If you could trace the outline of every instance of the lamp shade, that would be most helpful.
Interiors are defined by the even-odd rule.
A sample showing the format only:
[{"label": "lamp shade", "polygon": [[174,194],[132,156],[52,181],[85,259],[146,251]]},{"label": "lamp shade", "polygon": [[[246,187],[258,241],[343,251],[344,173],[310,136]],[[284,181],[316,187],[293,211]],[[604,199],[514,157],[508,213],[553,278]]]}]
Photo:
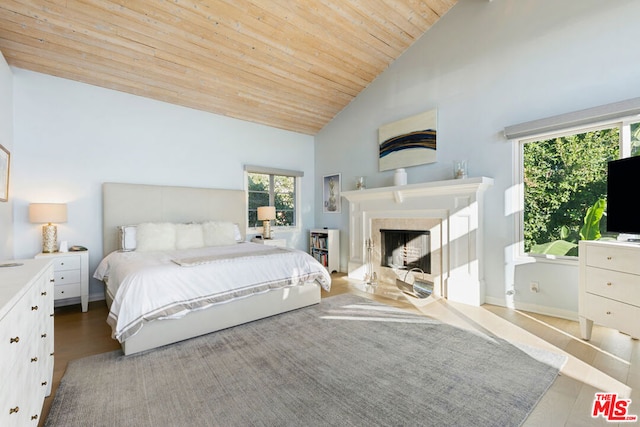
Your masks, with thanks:
[{"label": "lamp shade", "polygon": [[29,205],[29,221],[32,223],[63,223],[67,221],[67,205],[60,203],[33,203]]},{"label": "lamp shade", "polygon": [[274,206],[264,206],[262,207],[258,207],[257,210],[257,214],[258,220],[269,221],[267,220],[272,220],[276,218],[276,210]]}]

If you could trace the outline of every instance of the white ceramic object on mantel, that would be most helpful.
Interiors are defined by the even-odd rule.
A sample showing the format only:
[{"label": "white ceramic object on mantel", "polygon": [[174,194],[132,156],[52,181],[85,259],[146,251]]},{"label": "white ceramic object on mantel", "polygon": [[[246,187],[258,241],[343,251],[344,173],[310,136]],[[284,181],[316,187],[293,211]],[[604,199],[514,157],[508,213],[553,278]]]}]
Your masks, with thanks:
[{"label": "white ceramic object on mantel", "polygon": [[394,177],[394,185],[397,186],[406,185],[407,183],[407,174],[404,168],[399,168],[395,170]]}]

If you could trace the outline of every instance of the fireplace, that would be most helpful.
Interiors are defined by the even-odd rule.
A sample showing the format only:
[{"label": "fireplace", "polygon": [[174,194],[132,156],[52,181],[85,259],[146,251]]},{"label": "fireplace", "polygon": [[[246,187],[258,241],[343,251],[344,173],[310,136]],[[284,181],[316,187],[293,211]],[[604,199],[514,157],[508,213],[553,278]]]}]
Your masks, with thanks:
[{"label": "fireplace", "polygon": [[430,242],[429,244],[430,232],[427,230],[409,230],[381,229],[381,266],[384,267],[410,270],[415,268],[420,270],[425,273],[431,273],[430,256]]},{"label": "fireplace", "polygon": [[[402,278],[411,268],[401,268],[393,262],[394,249],[389,256],[386,241],[384,250],[381,230],[397,230],[408,233],[409,237],[427,231],[426,236],[418,239],[426,243],[429,262],[425,272],[421,278],[426,282],[433,283],[433,296],[474,305],[481,305],[484,301],[484,288],[482,254],[482,204],[484,191],[493,184],[492,178],[478,177],[473,178],[448,180],[342,192],[342,196],[349,200],[349,248],[348,271],[350,278],[362,280],[364,276],[367,249],[366,242],[372,242],[372,262],[374,270],[381,282],[393,284],[397,278]],[[409,254],[413,249],[406,251],[406,243],[401,250],[403,254],[402,263],[411,265],[427,255],[416,256]],[[399,248],[400,243],[390,243]],[[390,255],[392,262],[388,261]]]}]

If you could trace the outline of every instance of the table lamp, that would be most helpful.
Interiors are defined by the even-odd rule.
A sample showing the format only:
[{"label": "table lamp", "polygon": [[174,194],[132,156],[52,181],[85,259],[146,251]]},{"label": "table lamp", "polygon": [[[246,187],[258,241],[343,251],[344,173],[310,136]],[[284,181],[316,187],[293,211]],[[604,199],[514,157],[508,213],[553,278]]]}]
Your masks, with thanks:
[{"label": "table lamp", "polygon": [[29,205],[29,219],[31,223],[44,223],[42,228],[43,246],[42,252],[45,253],[57,252],[57,227],[52,223],[63,223],[67,221],[67,205],[58,203],[33,203]]},{"label": "table lamp", "polygon": [[270,221],[276,218],[276,211],[274,206],[263,206],[257,208],[257,214],[258,220],[263,220],[263,239],[271,239],[271,229],[270,225],[271,225]]}]

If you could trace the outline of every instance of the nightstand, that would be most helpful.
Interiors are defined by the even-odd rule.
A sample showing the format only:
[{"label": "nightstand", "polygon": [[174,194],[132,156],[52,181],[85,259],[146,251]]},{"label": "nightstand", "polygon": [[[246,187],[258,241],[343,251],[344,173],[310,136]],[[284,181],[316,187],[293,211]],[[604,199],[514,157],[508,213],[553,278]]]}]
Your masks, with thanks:
[{"label": "nightstand", "polygon": [[267,239],[253,238],[251,241],[255,243],[258,243],[271,246],[284,247],[286,247],[286,239]]},{"label": "nightstand", "polygon": [[83,312],[88,311],[89,276],[88,265],[89,255],[88,251],[80,251],[76,252],[68,252],[40,253],[34,257],[51,259],[53,263],[55,280],[54,287],[54,301],[80,297]]}]

